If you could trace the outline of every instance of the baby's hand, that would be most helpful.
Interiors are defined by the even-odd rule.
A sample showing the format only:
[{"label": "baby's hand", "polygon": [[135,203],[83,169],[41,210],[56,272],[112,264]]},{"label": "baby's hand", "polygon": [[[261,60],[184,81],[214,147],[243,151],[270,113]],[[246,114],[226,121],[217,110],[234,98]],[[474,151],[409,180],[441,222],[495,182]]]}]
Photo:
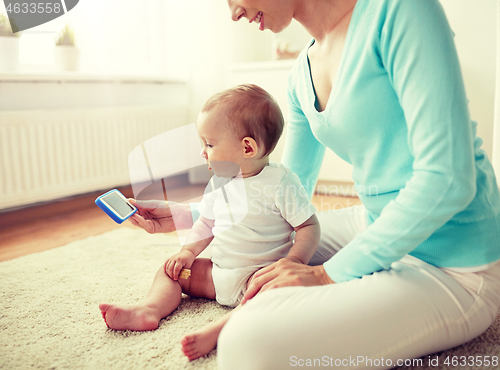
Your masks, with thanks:
[{"label": "baby's hand", "polygon": [[196,257],[192,252],[186,250],[182,250],[182,251],[167,259],[164,266],[165,272],[170,278],[174,280],[178,280],[181,269],[184,268],[189,269],[193,263]]}]

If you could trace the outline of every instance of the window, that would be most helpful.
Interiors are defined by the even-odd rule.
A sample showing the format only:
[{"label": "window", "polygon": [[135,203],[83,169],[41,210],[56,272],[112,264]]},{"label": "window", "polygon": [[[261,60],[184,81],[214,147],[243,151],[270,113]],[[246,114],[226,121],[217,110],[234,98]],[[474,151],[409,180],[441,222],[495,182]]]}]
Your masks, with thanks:
[{"label": "window", "polygon": [[[165,49],[165,6],[163,0],[82,0],[70,12],[45,24],[23,31],[20,41],[20,55],[21,71],[47,71],[54,70],[54,58],[55,38],[67,23],[74,31],[76,44],[80,51],[80,71],[93,73],[134,74],[158,74],[163,72]],[[4,4],[0,1],[0,12],[6,13]],[[22,2],[30,0],[19,0]]]}]

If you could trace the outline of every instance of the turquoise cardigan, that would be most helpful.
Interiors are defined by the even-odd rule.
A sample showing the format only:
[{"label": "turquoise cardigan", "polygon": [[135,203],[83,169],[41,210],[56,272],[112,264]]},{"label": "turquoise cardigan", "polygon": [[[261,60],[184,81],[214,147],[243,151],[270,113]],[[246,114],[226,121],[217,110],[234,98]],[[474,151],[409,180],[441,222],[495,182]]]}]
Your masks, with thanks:
[{"label": "turquoise cardigan", "polygon": [[353,165],[353,179],[361,200],[368,211],[368,228],[323,265],[333,281],[342,282],[388,268],[407,253],[439,267],[465,267],[482,265],[500,259],[500,196],[491,164],[481,146],[482,140],[476,136],[476,123],[470,119],[467,100],[452,32],[438,0],[358,0],[353,13],[335,82],[325,110],[318,113],[308,62],[307,47],[300,55],[290,75],[288,89],[290,112],[283,163],[298,175],[309,194],[312,195],[326,147],[330,148],[341,158]]}]

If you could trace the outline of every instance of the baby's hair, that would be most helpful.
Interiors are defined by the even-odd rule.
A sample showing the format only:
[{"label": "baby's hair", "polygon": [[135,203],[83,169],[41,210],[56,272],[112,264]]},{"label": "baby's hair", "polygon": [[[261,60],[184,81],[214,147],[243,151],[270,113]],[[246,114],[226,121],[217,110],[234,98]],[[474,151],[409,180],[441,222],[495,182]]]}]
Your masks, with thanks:
[{"label": "baby's hair", "polygon": [[236,86],[218,93],[209,98],[202,108],[201,113],[208,113],[217,106],[221,106],[230,124],[242,138],[247,137],[251,137],[259,144],[263,144],[265,151],[263,157],[268,156],[274,149],[282,133],[284,125],[284,121],[282,113],[277,103],[271,95],[263,89],[258,86],[251,84],[245,84]]}]

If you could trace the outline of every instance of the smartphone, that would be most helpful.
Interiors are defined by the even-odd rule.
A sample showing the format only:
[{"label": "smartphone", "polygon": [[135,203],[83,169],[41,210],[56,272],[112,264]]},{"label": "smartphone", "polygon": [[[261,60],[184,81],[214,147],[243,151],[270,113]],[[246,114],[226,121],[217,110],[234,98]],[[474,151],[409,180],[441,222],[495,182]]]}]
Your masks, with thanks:
[{"label": "smartphone", "polygon": [[120,191],[114,189],[100,196],[95,200],[95,204],[100,208],[117,223],[120,224],[133,215],[138,209],[130,203]]}]

